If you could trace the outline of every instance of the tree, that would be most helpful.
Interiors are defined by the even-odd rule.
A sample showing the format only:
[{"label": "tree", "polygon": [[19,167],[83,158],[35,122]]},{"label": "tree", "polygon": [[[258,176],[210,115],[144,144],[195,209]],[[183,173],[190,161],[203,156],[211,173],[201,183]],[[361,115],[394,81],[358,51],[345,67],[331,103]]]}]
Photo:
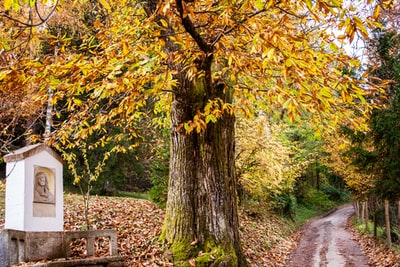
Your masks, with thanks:
[{"label": "tree", "polygon": [[[74,111],[67,122],[62,125],[55,141],[71,138],[83,139],[100,131],[106,123],[121,126],[125,131],[112,139],[135,134],[135,119],[148,96],[159,95],[166,107],[170,107],[171,125],[171,150],[169,187],[165,221],[162,237],[171,251],[176,265],[223,266],[247,266],[241,247],[236,194],[234,124],[237,111],[250,116],[254,107],[267,109],[281,109],[282,114],[293,120],[305,112],[314,113],[313,119],[332,123],[350,123],[355,109],[365,116],[370,108],[364,97],[368,92],[366,85],[339,71],[358,63],[344,54],[336,43],[332,28],[342,29],[351,41],[356,34],[365,35],[367,31],[362,21],[339,1],[189,1],[102,1],[102,5],[110,13],[105,21],[95,21],[97,46],[88,41],[84,44],[90,53],[60,55],[55,63],[44,68],[52,70],[50,76],[59,80],[53,100],[66,99],[66,107]],[[108,103],[111,107],[106,115],[100,111],[95,118],[86,116],[92,108],[99,109],[99,103]],[[365,21],[369,26],[375,25],[372,17]],[[366,84],[373,90],[374,84]]]},{"label": "tree", "polygon": [[296,154],[301,152],[296,147],[296,143],[289,143],[279,137],[285,131],[284,127],[275,124],[269,120],[265,114],[260,114],[250,120],[238,119],[236,123],[236,174],[240,188],[247,195],[255,200],[265,200],[269,198],[273,195],[277,195],[292,190],[294,182],[300,174],[304,164],[298,158]]},{"label": "tree", "polygon": [[45,113],[45,103],[39,99],[47,92],[38,90],[42,86],[41,79],[37,79],[36,72],[42,63],[35,62],[34,58],[38,55],[39,49],[37,45],[39,36],[37,33],[42,31],[43,27],[49,19],[54,13],[57,6],[56,2],[47,1],[45,6],[41,2],[31,1],[29,5],[22,4],[18,1],[4,1],[0,7],[0,22],[1,26],[0,39],[0,115],[0,125],[1,129],[0,136],[0,153],[8,153],[12,149],[24,146],[30,141],[25,138],[32,132],[39,133],[41,124]]},{"label": "tree", "polygon": [[85,227],[88,231],[91,227],[89,219],[90,195],[93,188],[93,185],[99,177],[103,171],[105,165],[108,159],[109,159],[113,152],[118,151],[118,146],[109,151],[97,156],[100,158],[94,162],[89,160],[90,149],[91,145],[83,142],[76,144],[74,151],[63,150],[62,146],[57,149],[61,149],[62,157],[66,160],[68,168],[72,173],[74,179],[73,184],[78,186],[81,192],[83,199],[84,209]]},{"label": "tree", "polygon": [[370,120],[370,124],[372,140],[376,157],[374,164],[374,173],[377,177],[377,189],[379,195],[394,200],[398,197],[397,193],[400,188],[399,183],[399,179],[400,173],[398,169],[399,160],[398,155],[400,151],[400,136],[398,132],[400,128],[399,121],[400,117],[400,39],[399,34],[393,31],[388,32],[377,30],[377,38],[371,41],[372,47],[375,47],[376,55],[372,54],[372,62],[376,63],[376,67],[374,71],[376,76],[386,79],[391,80],[392,84],[386,88],[388,99],[383,108],[374,112]]},{"label": "tree", "polygon": [[[367,41],[368,49],[368,66],[373,76],[392,81],[385,88],[385,98],[375,99],[381,102],[380,109],[373,109],[369,123],[368,131],[357,132],[344,128],[345,132],[351,143],[347,147],[347,151],[341,155],[359,174],[346,182],[356,193],[357,200],[371,202],[372,214],[374,221],[374,235],[377,236],[378,201],[381,200],[384,204],[384,216],[386,228],[386,236],[390,247],[391,241],[391,236],[389,212],[389,201],[395,202],[398,198],[399,182],[398,160],[399,148],[399,114],[400,50],[400,40],[397,29],[399,4],[397,3],[393,10],[385,10],[380,17],[383,22],[384,27],[380,27],[372,31],[372,38]],[[362,206],[366,214],[366,227],[368,222],[368,208],[366,204]]]}]

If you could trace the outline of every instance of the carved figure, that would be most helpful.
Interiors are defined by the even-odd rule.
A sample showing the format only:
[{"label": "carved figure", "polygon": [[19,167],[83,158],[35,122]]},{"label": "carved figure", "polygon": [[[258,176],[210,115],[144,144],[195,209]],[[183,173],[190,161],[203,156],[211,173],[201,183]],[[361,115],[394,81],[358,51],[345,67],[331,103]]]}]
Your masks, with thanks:
[{"label": "carved figure", "polygon": [[35,177],[34,194],[34,202],[53,203],[54,203],[54,195],[50,192],[48,183],[48,179],[45,173],[43,172],[38,172]]}]

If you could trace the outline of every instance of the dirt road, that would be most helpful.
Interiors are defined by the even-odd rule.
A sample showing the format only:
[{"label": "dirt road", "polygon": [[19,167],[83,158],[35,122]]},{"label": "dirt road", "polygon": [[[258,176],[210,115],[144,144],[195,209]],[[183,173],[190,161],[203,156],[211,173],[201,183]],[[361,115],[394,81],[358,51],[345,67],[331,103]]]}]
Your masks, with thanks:
[{"label": "dirt road", "polygon": [[363,254],[358,243],[352,239],[352,233],[348,230],[347,221],[354,211],[352,205],[345,205],[327,216],[315,220],[308,224],[305,229],[301,238],[298,246],[291,256],[287,264],[288,267],[367,267],[368,257]]}]

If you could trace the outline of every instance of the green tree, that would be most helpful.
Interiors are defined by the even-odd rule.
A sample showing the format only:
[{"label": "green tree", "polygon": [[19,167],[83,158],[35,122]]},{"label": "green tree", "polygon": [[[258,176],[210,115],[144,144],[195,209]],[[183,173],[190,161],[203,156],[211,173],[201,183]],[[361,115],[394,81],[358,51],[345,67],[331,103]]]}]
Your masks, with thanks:
[{"label": "green tree", "polygon": [[371,41],[371,46],[375,48],[376,54],[372,54],[374,63],[379,63],[379,66],[374,70],[374,74],[378,77],[392,81],[391,85],[387,87],[388,102],[384,108],[374,111],[370,121],[371,132],[374,149],[375,160],[373,164],[372,170],[378,179],[376,183],[377,185],[376,189],[379,195],[388,199],[397,200],[400,187],[400,171],[398,167],[400,163],[399,155],[400,151],[400,57],[400,37],[398,32],[377,30],[376,37]]}]

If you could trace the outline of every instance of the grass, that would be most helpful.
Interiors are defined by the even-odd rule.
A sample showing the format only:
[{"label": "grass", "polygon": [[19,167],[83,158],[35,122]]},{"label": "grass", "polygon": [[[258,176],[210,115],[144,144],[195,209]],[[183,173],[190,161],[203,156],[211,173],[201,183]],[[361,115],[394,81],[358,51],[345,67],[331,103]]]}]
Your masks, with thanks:
[{"label": "grass", "polygon": [[301,225],[304,222],[308,220],[316,217],[322,214],[324,214],[323,213],[319,207],[311,206],[313,207],[303,205],[299,205],[296,209],[295,220],[297,225]]},{"label": "grass", "polygon": [[122,191],[118,191],[116,195],[118,197],[126,197],[140,199],[151,200],[150,197],[150,195],[146,192],[134,192]]},{"label": "grass", "polygon": [[[355,229],[362,233],[366,233],[372,235],[373,235],[373,222],[369,221],[368,224],[368,231],[367,231],[365,223],[356,222],[358,221],[356,220],[358,219],[354,218],[352,223]],[[377,236],[383,236],[385,233],[385,228],[380,226],[378,226],[377,229]]]},{"label": "grass", "polygon": [[[151,200],[149,193],[145,192],[141,192],[121,191],[117,191],[114,196],[117,197],[125,197],[139,199]],[[74,194],[79,195],[81,195],[81,193],[78,187],[76,186],[68,185],[64,185],[64,193]],[[97,192],[92,190],[91,195],[97,195]]]}]

